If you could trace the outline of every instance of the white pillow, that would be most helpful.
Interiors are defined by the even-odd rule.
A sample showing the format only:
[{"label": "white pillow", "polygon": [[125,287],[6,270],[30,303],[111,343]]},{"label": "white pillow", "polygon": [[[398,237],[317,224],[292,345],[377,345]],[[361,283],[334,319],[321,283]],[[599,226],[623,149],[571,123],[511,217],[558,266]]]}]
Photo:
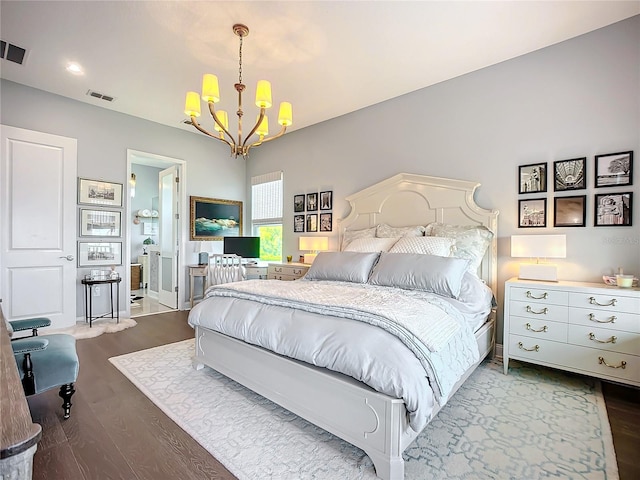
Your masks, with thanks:
[{"label": "white pillow", "polygon": [[376,237],[387,238],[410,237],[417,237],[424,236],[424,226],[393,227],[386,224],[379,224],[376,228]]},{"label": "white pillow", "polygon": [[340,252],[320,252],[315,259],[307,273],[303,278],[305,280],[320,280],[341,281],[359,283],[366,283],[373,266],[378,259],[380,253]]},{"label": "white pillow", "polygon": [[468,270],[476,275],[485,253],[493,238],[493,234],[490,230],[483,226],[450,225],[439,223],[431,223],[431,236],[451,238],[455,239],[455,250],[452,254],[452,256],[469,260]]},{"label": "white pillow", "polygon": [[455,239],[440,237],[402,237],[390,248],[389,253],[411,253],[432,255],[446,257],[451,256],[455,243]]},{"label": "white pillow", "polygon": [[387,252],[398,240],[398,238],[377,238],[361,238],[354,240],[347,245],[343,251],[360,252]]},{"label": "white pillow", "polygon": [[361,238],[372,238],[376,236],[376,227],[372,227],[367,229],[355,230],[345,230],[342,243],[343,249],[350,243],[354,240]]},{"label": "white pillow", "polygon": [[378,262],[374,268],[369,280],[369,284],[429,292],[451,298],[457,298],[460,293],[462,279],[467,267],[467,260],[450,257],[445,257],[417,254],[389,253],[382,253]]}]

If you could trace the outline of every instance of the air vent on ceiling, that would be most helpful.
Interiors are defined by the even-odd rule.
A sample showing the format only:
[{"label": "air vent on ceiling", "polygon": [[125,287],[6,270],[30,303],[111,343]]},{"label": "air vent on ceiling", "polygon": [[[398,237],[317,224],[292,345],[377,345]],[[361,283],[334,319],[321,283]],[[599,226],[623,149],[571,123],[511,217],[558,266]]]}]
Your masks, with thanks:
[{"label": "air vent on ceiling", "polygon": [[97,92],[90,90],[88,90],[86,95],[96,98],[109,102],[113,102],[115,99],[115,97],[107,95]]},{"label": "air vent on ceiling", "polygon": [[2,40],[0,43],[0,58],[22,65],[25,59],[27,53],[25,49],[12,44]]}]

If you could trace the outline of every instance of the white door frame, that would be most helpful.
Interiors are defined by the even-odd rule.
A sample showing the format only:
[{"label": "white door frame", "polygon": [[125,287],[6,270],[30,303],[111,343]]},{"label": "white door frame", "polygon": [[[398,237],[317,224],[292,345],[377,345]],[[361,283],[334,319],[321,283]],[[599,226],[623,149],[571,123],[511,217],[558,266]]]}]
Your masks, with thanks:
[{"label": "white door frame", "polygon": [[[180,165],[180,181],[178,196],[180,203],[180,226],[178,234],[178,270],[177,274],[178,294],[178,309],[183,311],[186,307],[186,302],[184,297],[186,290],[186,277],[184,273],[186,269],[185,259],[186,255],[186,243],[189,237],[189,223],[188,204],[186,195],[187,173],[187,164],[184,160],[166,156],[131,149],[127,149],[127,199],[125,213],[126,222],[125,267],[125,278],[126,282],[125,299],[129,299],[131,292],[130,272],[131,258],[131,234],[132,216],[130,191],[131,187],[129,181],[132,172],[131,164],[144,164],[161,168],[165,168],[174,165]],[[126,300],[126,316],[130,318],[131,303]]]}]

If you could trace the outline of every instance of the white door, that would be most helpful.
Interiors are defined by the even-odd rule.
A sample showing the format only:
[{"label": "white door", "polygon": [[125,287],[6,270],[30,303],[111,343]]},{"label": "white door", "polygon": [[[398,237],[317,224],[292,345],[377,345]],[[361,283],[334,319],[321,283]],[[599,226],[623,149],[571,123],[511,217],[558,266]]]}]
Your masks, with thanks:
[{"label": "white door", "polygon": [[159,235],[160,251],[159,274],[159,303],[174,309],[178,307],[177,277],[178,263],[179,201],[178,189],[179,185],[179,166],[173,166],[159,172]]},{"label": "white door", "polygon": [[1,125],[0,204],[0,291],[3,311],[8,320],[13,320],[38,316],[46,316],[51,320],[53,329],[75,325],[76,318],[76,199],[77,143],[75,139]]}]

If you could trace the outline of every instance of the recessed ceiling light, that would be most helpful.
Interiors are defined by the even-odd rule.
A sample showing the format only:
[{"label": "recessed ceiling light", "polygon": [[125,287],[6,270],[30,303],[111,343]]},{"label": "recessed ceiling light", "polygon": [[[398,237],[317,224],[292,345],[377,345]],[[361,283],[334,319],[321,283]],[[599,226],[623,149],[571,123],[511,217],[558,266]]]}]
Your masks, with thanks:
[{"label": "recessed ceiling light", "polygon": [[71,73],[75,75],[83,75],[84,71],[82,67],[77,63],[73,62],[69,62],[66,67],[66,70]]}]

